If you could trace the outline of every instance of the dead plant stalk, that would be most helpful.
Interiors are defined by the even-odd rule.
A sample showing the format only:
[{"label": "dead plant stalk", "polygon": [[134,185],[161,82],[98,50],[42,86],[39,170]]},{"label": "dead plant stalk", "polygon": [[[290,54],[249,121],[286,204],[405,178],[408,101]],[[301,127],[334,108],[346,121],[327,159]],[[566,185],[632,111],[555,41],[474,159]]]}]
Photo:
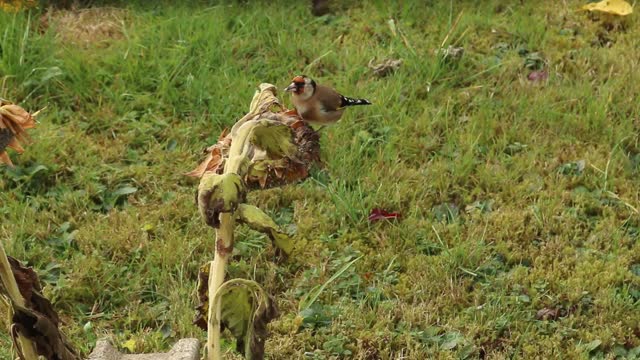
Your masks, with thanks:
[{"label": "dead plant stalk", "polygon": [[[208,289],[209,293],[208,299],[215,299],[218,290],[224,281],[228,259],[230,253],[234,242],[234,236],[235,218],[233,213],[222,213],[220,216],[220,226],[216,231],[216,252],[210,267],[210,273]],[[237,136],[232,144],[229,156],[229,160],[225,165],[224,174],[232,173],[244,176],[244,174],[239,174],[243,160],[245,159],[248,151],[248,140],[251,133],[251,127],[249,123],[245,123],[239,130]],[[209,360],[221,360],[220,332],[221,306],[221,302],[210,301],[208,316],[208,328],[207,355]]]},{"label": "dead plant stalk", "polygon": [[[18,306],[25,307],[26,303],[20,292],[7,257],[2,241],[0,241],[0,279],[7,294],[10,302],[17,304]],[[24,360],[38,360],[38,357],[35,344],[30,340],[19,333],[17,335],[21,348],[18,350]]]}]

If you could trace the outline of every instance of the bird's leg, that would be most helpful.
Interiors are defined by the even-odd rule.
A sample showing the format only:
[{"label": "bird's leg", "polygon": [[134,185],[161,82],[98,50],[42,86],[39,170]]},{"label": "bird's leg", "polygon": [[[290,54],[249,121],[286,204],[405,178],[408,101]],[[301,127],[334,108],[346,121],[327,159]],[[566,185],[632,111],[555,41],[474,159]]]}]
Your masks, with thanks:
[{"label": "bird's leg", "polygon": [[297,111],[297,109],[293,108],[295,109],[288,110],[284,112],[284,115],[298,117],[300,117]]}]

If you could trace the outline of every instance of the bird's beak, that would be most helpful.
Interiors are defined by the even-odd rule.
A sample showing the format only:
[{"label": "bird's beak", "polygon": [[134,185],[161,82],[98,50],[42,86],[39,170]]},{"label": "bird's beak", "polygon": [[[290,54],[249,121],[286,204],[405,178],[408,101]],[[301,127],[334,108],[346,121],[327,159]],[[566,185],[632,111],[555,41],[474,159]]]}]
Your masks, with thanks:
[{"label": "bird's beak", "polygon": [[291,92],[296,90],[297,88],[296,84],[292,82],[288,87],[283,90],[286,92]]}]

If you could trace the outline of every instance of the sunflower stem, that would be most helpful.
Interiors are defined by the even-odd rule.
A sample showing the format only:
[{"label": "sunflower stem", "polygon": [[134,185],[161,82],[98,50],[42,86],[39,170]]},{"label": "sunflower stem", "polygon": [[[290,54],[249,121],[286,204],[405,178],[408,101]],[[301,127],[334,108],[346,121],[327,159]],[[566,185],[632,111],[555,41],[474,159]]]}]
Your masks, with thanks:
[{"label": "sunflower stem", "polygon": [[[235,221],[233,214],[227,213],[220,214],[220,228],[216,230],[216,251],[214,259],[211,263],[210,270],[211,275],[209,279],[208,290],[208,298],[213,299],[216,297],[218,290],[224,281],[226,266],[228,261],[228,257],[233,246],[233,232]],[[216,302],[210,301],[208,312],[208,332],[207,351],[209,360],[221,360],[220,331],[221,307],[221,302]]]},{"label": "sunflower stem", "polygon": [[[219,214],[220,225],[216,232],[216,250],[214,258],[210,266],[208,289],[209,306],[207,323],[208,327],[207,342],[207,360],[222,360],[222,351],[220,343],[221,332],[220,328],[221,312],[222,310],[220,301],[216,302],[212,301],[216,296],[220,287],[224,283],[227,262],[233,247],[234,240],[235,212]],[[250,161],[248,157],[250,145],[249,139],[255,123],[245,123],[240,126],[236,135],[233,140],[229,153],[228,161],[225,165],[224,173],[235,173],[242,177],[246,176],[247,166],[242,166]]]}]

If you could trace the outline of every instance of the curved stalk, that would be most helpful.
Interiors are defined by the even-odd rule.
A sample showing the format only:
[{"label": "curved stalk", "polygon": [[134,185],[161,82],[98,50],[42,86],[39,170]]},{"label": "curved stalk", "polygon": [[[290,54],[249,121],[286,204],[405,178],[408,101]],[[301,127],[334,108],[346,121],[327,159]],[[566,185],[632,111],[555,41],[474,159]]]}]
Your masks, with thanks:
[{"label": "curved stalk", "polygon": [[[228,258],[233,248],[234,237],[235,217],[234,213],[222,213],[220,216],[220,225],[216,232],[216,250],[215,255],[210,267],[208,289],[208,299],[215,299],[219,288],[223,284],[225,276]],[[237,136],[233,140],[229,153],[229,159],[225,165],[224,173],[234,173],[243,177],[248,168],[248,156],[250,149],[250,144],[249,139],[256,122],[246,122],[238,128]],[[207,319],[208,328],[207,349],[207,360],[222,360],[220,341],[220,336],[221,302],[215,302],[210,300]]]}]

